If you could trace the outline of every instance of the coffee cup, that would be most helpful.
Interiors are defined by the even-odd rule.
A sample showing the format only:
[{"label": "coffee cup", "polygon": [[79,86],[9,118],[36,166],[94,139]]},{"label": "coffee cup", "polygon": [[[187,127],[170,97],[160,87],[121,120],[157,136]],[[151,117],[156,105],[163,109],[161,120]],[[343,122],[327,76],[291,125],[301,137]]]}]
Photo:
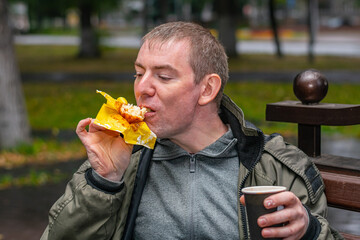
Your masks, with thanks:
[{"label": "coffee cup", "polygon": [[[283,208],[282,206],[275,208],[270,209],[266,209],[264,205],[264,200],[271,195],[281,192],[285,191],[287,187],[279,186],[253,186],[251,187],[246,187],[241,190],[244,195],[245,199],[246,210],[249,227],[250,235],[250,239],[259,240],[265,239],[261,234],[262,228],[258,225],[257,221],[260,216],[274,212]],[[275,238],[271,238],[274,240]],[[282,225],[277,225],[280,226]]]}]

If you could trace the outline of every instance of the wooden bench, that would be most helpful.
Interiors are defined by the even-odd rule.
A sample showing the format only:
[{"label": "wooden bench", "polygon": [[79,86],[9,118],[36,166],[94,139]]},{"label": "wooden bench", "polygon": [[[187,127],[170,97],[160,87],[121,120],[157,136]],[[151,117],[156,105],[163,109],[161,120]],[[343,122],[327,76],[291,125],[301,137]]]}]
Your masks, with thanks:
[{"label": "wooden bench", "polygon": [[[300,101],[286,101],[267,104],[266,109],[266,120],[273,121],[296,123],[298,124],[298,147],[310,156],[319,169],[325,183],[325,191],[329,206],[354,211],[360,212],[360,159],[351,158],[326,154],[321,154],[321,125],[336,126],[343,126],[360,124],[360,105],[320,103],[327,93],[328,83],[324,76],[319,72],[315,70],[308,70],[296,75],[294,82],[294,92]],[[360,236],[346,233],[342,233],[345,239],[360,239]]]}]

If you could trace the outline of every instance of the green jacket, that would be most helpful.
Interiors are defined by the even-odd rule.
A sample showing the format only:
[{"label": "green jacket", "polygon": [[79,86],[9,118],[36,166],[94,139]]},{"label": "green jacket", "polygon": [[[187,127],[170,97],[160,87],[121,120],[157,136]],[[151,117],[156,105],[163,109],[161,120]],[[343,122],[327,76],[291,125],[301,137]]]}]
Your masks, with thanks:
[{"label": "green jacket", "polygon": [[[136,147],[129,166],[124,175],[124,184],[117,189],[113,189],[102,185],[93,180],[90,173],[91,166],[87,161],[80,167],[66,187],[65,193],[57,200],[50,210],[49,215],[49,223],[42,236],[41,240],[72,239],[110,239],[114,240],[131,239],[138,206],[146,180],[147,169],[151,160],[152,151],[144,148],[140,150]],[[260,131],[244,120],[242,110],[225,95],[222,101],[220,115],[223,121],[231,126],[234,136],[238,139],[237,148],[240,163],[238,192],[240,197],[242,188],[247,186],[262,185],[282,185],[297,195],[310,214],[310,221],[309,228],[304,239],[344,239],[330,227],[326,219],[327,207],[323,181],[316,167],[303,152],[296,147],[283,141],[282,137],[278,135],[266,136]],[[248,239],[248,228],[244,208],[238,201],[238,211],[240,239]]]}]

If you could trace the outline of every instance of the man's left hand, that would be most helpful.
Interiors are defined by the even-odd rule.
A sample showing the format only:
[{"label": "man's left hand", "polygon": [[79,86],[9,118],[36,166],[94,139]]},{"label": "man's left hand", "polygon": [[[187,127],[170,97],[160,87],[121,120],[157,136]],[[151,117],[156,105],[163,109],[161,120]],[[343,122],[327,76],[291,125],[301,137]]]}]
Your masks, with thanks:
[{"label": "man's left hand", "polygon": [[[299,239],[306,233],[308,226],[309,221],[309,217],[307,211],[298,198],[291,192],[287,191],[276,194],[270,196],[264,200],[264,206],[268,209],[275,208],[281,206],[285,207],[282,210],[273,212],[273,213],[264,215],[259,217],[257,222],[260,227],[264,228],[262,231],[262,236],[265,238],[282,238],[286,240],[290,240]],[[244,196],[239,199],[243,205],[245,205]],[[285,224],[281,227],[270,227],[277,224]]]}]

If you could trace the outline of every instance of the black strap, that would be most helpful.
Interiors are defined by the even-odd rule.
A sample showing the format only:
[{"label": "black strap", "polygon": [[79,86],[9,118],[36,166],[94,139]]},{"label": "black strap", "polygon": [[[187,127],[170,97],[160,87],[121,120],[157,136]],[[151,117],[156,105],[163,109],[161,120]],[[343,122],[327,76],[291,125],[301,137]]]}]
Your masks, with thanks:
[{"label": "black strap", "polygon": [[127,219],[125,227],[123,236],[122,240],[128,240],[132,239],[135,222],[137,215],[138,209],[143,191],[145,186],[146,181],[150,164],[152,158],[153,150],[146,148],[144,148],[143,152],[142,152],[140,157],[138,169],[136,175],[135,183],[131,201],[127,217]]}]

